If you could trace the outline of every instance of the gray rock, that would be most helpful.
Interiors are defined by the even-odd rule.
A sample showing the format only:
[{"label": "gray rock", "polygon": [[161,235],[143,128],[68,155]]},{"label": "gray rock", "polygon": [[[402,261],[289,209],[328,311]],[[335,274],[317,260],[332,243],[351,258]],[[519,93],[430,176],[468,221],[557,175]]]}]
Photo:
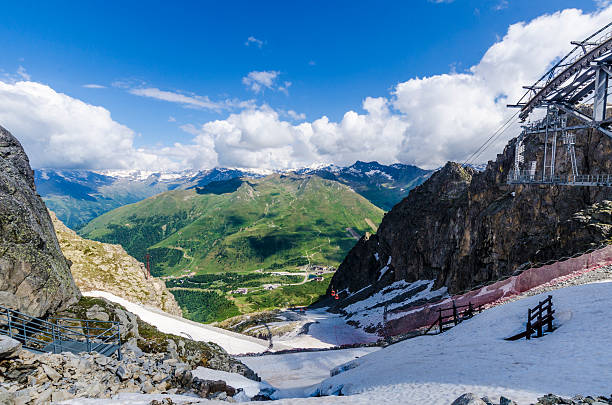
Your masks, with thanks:
[{"label": "gray rock", "polygon": [[124,381],[130,378],[131,378],[132,374],[124,367],[121,365],[117,367],[116,372],[115,374],[119,377],[121,381]]},{"label": "gray rock", "polygon": [[457,398],[452,404],[453,405],[486,405],[486,404],[482,399],[478,398],[475,394],[471,393],[466,393]]},{"label": "gray rock", "polygon": [[88,319],[103,321],[109,321],[110,319],[109,315],[104,311],[105,310],[97,305],[93,305],[88,311],[87,309],[86,315]]},{"label": "gray rock", "polygon": [[7,336],[0,335],[0,359],[8,359],[13,358],[17,356],[21,350],[22,346],[20,342]]},{"label": "gray rock", "polygon": [[143,383],[141,388],[142,392],[147,393],[151,393],[154,389],[154,388],[150,381],[149,382],[148,380]]},{"label": "gray rock", "polygon": [[485,396],[481,398],[487,405],[494,405],[493,401],[487,396]]},{"label": "gray rock", "polygon": [[73,280],[68,263],[60,249],[50,217],[42,200],[36,191],[33,173],[26,155],[20,143],[5,129],[0,126],[0,230],[0,250],[2,254],[0,258],[0,304],[39,317],[63,309],[76,302],[80,297],[80,293]]},{"label": "gray rock", "polygon": [[501,396],[500,399],[500,405],[517,405],[516,402],[512,401],[512,400],[507,398],[503,396]]},{"label": "gray rock", "polygon": [[57,382],[62,377],[55,369],[51,367],[46,364],[42,364],[43,371],[44,371],[48,378],[55,382]]}]

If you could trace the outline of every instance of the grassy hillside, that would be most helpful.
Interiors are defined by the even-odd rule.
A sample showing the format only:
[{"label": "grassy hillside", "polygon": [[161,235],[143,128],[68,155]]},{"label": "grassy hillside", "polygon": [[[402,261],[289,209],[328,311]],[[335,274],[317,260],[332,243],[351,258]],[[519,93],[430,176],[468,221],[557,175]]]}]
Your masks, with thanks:
[{"label": "grassy hillside", "polygon": [[88,238],[111,243],[119,243],[133,256],[141,260],[148,252],[152,258],[152,272],[156,275],[181,275],[187,273],[249,272],[258,269],[270,270],[293,269],[308,263],[337,266],[355,242],[355,237],[373,229],[382,219],[383,211],[344,185],[315,176],[283,175],[273,175],[260,179],[249,179],[215,182],[194,190],[177,190],[166,192],[137,203],[121,207],[98,217],[82,228],[80,233]]}]

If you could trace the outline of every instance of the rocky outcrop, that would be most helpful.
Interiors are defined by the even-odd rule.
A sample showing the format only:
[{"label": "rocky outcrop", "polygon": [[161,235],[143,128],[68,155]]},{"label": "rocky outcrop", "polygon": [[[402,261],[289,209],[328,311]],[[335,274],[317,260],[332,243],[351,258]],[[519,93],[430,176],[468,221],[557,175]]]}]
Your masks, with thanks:
[{"label": "rocky outcrop", "polygon": [[154,354],[162,354],[167,358],[172,358],[189,365],[193,368],[201,366],[217,370],[241,374],[250,379],[259,381],[259,377],[252,370],[235,358],[229,355],[223,348],[212,342],[195,341],[185,337],[161,332],[154,326],[146,323],[120,305],[102,298],[82,297],[78,302],[67,309],[54,315],[58,318],[65,319],[60,324],[73,327],[80,326],[73,319],[80,319],[81,324],[98,320],[119,322],[121,326],[121,339],[125,344],[145,353]]},{"label": "rocky outcrop", "polygon": [[34,316],[44,316],[77,301],[81,295],[73,280],[68,263],[60,250],[49,215],[43,202],[36,192],[33,174],[27,157],[20,143],[4,128],[0,127],[0,305],[19,310]]},{"label": "rocky outcrop", "polygon": [[143,264],[125,252],[121,246],[84,239],[68,228],[58,219],[54,213],[50,212],[51,217],[62,252],[72,263],[71,270],[73,278],[81,291],[106,291],[129,301],[156,307],[173,315],[182,316],[182,312],[172,293],[166,288],[165,283],[161,280],[148,276]]},{"label": "rocky outcrop", "polygon": [[191,367],[175,359],[169,359],[163,354],[147,354],[129,347],[124,349],[124,355],[121,361],[96,353],[82,353],[78,355],[70,353],[37,355],[22,350],[14,360],[0,360],[0,404],[41,404],[81,398],[109,398],[117,393],[128,392],[150,394],[181,394],[204,398],[227,398],[236,395],[237,390],[222,381],[203,380],[193,376]]},{"label": "rocky outcrop", "polygon": [[[378,291],[396,281],[436,280],[434,288],[446,286],[451,293],[457,293],[478,285],[510,275],[518,269],[535,263],[566,257],[607,241],[612,235],[612,189],[604,187],[581,187],[538,185],[519,186],[506,184],[507,176],[514,163],[515,138],[494,161],[490,161],[485,172],[478,172],[455,163],[448,163],[386,214],[376,234],[364,236],[350,252],[335,274],[330,287],[341,291],[340,306],[349,302],[346,298],[349,294],[370,286],[372,291]],[[594,130],[583,130],[577,135],[576,152],[580,173],[612,173],[612,142],[608,137]],[[525,158],[527,162],[534,160],[541,166],[543,151],[543,138],[534,137],[525,142]],[[558,147],[556,174],[568,173],[565,149]]]}]

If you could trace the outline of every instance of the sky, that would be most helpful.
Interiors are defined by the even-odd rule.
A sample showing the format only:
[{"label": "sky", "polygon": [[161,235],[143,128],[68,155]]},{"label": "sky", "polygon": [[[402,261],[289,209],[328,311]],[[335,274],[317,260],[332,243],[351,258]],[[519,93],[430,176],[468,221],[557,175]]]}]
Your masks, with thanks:
[{"label": "sky", "polygon": [[[3,21],[0,25],[0,124],[14,134],[23,144],[34,168],[129,169],[174,170],[228,167],[283,169],[323,164],[349,165],[358,160],[413,164],[426,168],[438,167],[449,160],[464,161],[514,112],[505,106],[522,96],[522,86],[531,84],[550,67],[551,62],[571,50],[570,40],[580,40],[612,20],[610,0],[564,1],[503,0],[315,1],[250,1],[138,2],[90,1],[11,2],[3,5]],[[481,156],[481,162],[495,157],[517,130],[515,126]]]}]

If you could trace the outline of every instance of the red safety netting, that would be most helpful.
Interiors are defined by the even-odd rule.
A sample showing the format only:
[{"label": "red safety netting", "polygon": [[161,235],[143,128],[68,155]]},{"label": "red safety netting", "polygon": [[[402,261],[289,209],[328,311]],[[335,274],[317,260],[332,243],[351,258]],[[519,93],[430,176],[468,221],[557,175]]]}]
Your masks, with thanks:
[{"label": "red safety netting", "polygon": [[404,311],[390,313],[388,322],[386,326],[387,331],[391,336],[411,332],[432,325],[439,318],[438,309],[451,307],[453,300],[457,306],[472,304],[475,307],[481,306],[488,307],[499,304],[531,289],[549,284],[553,285],[568,279],[574,278],[599,267],[612,264],[612,246],[606,246],[590,253],[539,267],[526,270],[519,275],[508,278],[463,294],[452,296],[441,301],[411,308]]}]

